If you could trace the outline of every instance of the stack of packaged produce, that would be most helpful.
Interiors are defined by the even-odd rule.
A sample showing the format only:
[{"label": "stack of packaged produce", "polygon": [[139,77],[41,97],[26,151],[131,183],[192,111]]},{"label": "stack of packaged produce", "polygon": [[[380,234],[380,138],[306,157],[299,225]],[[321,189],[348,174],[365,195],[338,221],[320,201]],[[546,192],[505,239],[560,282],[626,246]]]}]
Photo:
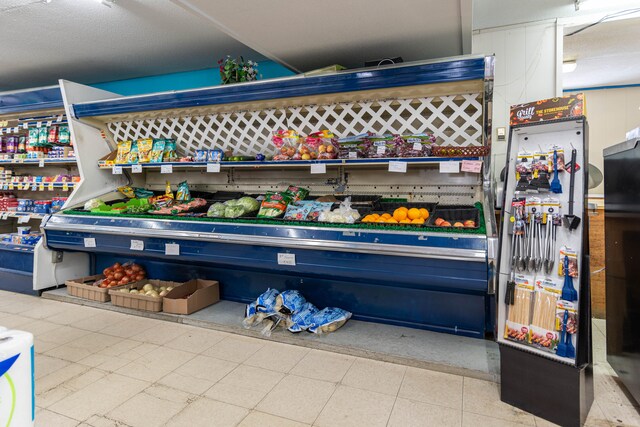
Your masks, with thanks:
[{"label": "stack of packaged produce", "polygon": [[245,315],[243,326],[248,329],[259,325],[263,325],[262,334],[268,336],[279,326],[285,328],[294,333],[306,331],[318,334],[324,334],[336,331],[346,323],[353,315],[349,312],[340,308],[328,307],[320,310],[306,300],[300,292],[295,290],[286,290],[281,293],[275,289],[268,289],[254,301],[246,306]]},{"label": "stack of packaged produce", "polygon": [[41,233],[33,232],[31,231],[31,227],[26,226],[24,227],[18,227],[17,232],[0,235],[1,236],[0,243],[7,245],[12,245],[35,246],[41,238]]}]

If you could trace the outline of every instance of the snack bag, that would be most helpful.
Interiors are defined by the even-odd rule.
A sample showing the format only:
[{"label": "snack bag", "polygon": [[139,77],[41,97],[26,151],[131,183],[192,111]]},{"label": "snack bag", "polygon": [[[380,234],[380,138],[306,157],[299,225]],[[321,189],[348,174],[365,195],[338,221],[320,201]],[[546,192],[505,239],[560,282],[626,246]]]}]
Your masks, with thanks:
[{"label": "snack bag", "polygon": [[60,125],[58,128],[58,143],[63,144],[70,144],[70,130],[68,126],[66,125]]},{"label": "snack bag", "polygon": [[317,221],[321,213],[328,211],[330,211],[333,205],[333,202],[319,202],[315,201],[312,205],[309,213],[307,216],[306,220],[311,221]]},{"label": "snack bag", "polygon": [[287,192],[279,193],[268,192],[265,196],[265,199],[262,201],[260,209],[257,216],[259,218],[274,218],[284,214],[288,205],[292,200],[291,194]]},{"label": "snack bag", "polygon": [[166,143],[164,139],[154,139],[152,149],[150,161],[152,163],[159,163],[163,161],[163,156],[165,147],[165,143]]},{"label": "snack bag", "polygon": [[190,192],[187,182],[188,181],[184,181],[180,183],[179,182],[178,188],[176,194],[176,201],[181,202],[186,202],[190,200],[191,199]]},{"label": "snack bag", "polygon": [[129,198],[135,198],[136,196],[133,188],[129,186],[121,186],[123,187],[118,187],[117,190],[124,195]]},{"label": "snack bag", "polygon": [[290,185],[285,191],[291,194],[293,198],[293,202],[297,202],[298,201],[303,200],[308,196],[309,192],[309,190],[304,188],[299,187]]},{"label": "snack bag", "polygon": [[176,148],[176,142],[175,140],[167,139],[165,142],[164,151],[162,161],[165,162],[172,162],[176,160],[177,159]]},{"label": "snack bag", "polygon": [[300,201],[296,203],[289,204],[285,213],[284,220],[293,220],[302,221],[306,220],[315,202],[311,201]]},{"label": "snack bag", "polygon": [[276,298],[276,303],[275,308],[277,312],[287,315],[293,314],[299,311],[306,302],[306,300],[299,291],[295,290],[286,290],[279,294]]},{"label": "snack bag", "polygon": [[127,160],[126,161],[127,163],[136,164],[139,162],[139,154],[137,141],[133,141],[131,145],[131,148],[127,156]]},{"label": "snack bag", "polygon": [[58,140],[58,127],[56,126],[52,126],[48,128],[48,132],[47,143],[50,144],[55,144]]},{"label": "snack bag", "polygon": [[296,154],[300,140],[300,136],[295,130],[279,130],[273,132],[272,141],[278,149],[279,153],[272,158],[275,160],[291,160]]},{"label": "snack bag", "polygon": [[39,146],[46,146],[48,143],[48,130],[46,126],[44,126],[38,129],[38,142]]},{"label": "snack bag", "polygon": [[128,155],[131,149],[132,141],[127,140],[125,141],[121,141],[117,143],[117,153],[115,161],[116,164],[121,164],[126,163],[127,159],[128,159]]},{"label": "snack bag", "polygon": [[30,147],[35,147],[39,146],[39,129],[35,127],[30,127],[28,131],[28,143]]},{"label": "snack bag", "polygon": [[224,152],[220,149],[210,149],[212,150],[208,150],[207,159],[208,162],[221,162],[224,158]]},{"label": "snack bag", "polygon": [[351,317],[352,313],[339,308],[327,307],[313,315],[311,320],[313,324],[309,327],[309,331],[318,334],[322,334],[332,332],[338,329],[346,323]]},{"label": "snack bag", "polygon": [[298,311],[291,315],[289,319],[288,326],[288,331],[295,333],[307,330],[313,324],[312,321],[313,317],[319,310],[312,304],[306,301]]},{"label": "snack bag", "polygon": [[141,139],[137,140],[137,146],[139,163],[149,163],[151,160],[151,153],[153,146],[153,139],[148,138],[146,139]]}]

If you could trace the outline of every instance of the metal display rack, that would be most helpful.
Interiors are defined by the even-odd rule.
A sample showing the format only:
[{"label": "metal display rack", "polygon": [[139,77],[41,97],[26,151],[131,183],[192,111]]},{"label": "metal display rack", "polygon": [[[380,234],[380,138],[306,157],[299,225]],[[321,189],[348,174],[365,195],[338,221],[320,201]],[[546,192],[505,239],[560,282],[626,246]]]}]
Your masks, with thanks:
[{"label": "metal display rack", "polygon": [[[134,171],[132,165],[98,166],[99,160],[115,150],[117,141],[142,138],[174,138],[180,155],[192,155],[195,150],[219,148],[244,155],[272,154],[271,131],[290,128],[304,134],[326,128],[343,137],[364,132],[408,134],[428,131],[437,137],[437,144],[458,147],[490,147],[490,112],[493,78],[493,57],[468,56],[450,59],[343,72],[311,77],[303,76],[184,91],[125,97],[61,80],[62,91],[83,178],[72,207],[98,196],[107,201],[118,198],[117,187],[128,185],[155,190],[164,189],[167,180],[174,184],[187,180],[192,191],[228,191],[262,194],[294,184],[310,188],[313,195],[375,195],[451,205],[476,205],[484,208],[480,231],[469,233],[438,231],[416,228],[361,228],[344,225],[227,222],[211,219],[206,220],[82,214],[69,211],[44,218],[45,245],[55,250],[69,250],[94,254],[96,271],[123,257],[144,263],[149,273],[172,281],[195,277],[213,277],[221,282],[221,298],[241,302],[251,301],[268,287],[298,289],[317,305],[338,306],[353,312],[355,318],[479,337],[493,330],[493,300],[497,234],[493,210],[489,156],[464,159],[483,161],[482,172],[441,173],[442,165],[461,158],[410,158],[309,161],[221,162],[219,171],[208,172],[206,163],[143,164]],[[406,162],[406,172],[399,173],[388,170],[391,162]],[[326,172],[309,173],[313,163],[326,164]],[[295,261],[283,264],[278,261],[283,252]]]},{"label": "metal display rack", "polygon": [[[84,266],[88,258],[85,254],[63,254],[53,252],[45,248],[42,240],[34,246],[15,244],[0,244],[0,289],[26,293],[37,293],[41,290],[59,285],[68,278],[75,277],[89,269]],[[29,127],[36,127],[67,124],[60,90],[58,86],[0,93],[0,136],[14,136],[25,135]],[[76,158],[19,158],[15,157],[0,159],[0,166],[5,170],[10,170],[16,175],[35,175],[50,176],[77,170]],[[0,184],[0,191],[12,191],[19,197],[34,199],[47,199],[57,196],[70,196],[81,183],[11,182],[4,174]],[[3,234],[15,232],[17,226],[29,226],[34,230],[39,230],[44,215],[30,212],[0,211],[0,230]]]}]

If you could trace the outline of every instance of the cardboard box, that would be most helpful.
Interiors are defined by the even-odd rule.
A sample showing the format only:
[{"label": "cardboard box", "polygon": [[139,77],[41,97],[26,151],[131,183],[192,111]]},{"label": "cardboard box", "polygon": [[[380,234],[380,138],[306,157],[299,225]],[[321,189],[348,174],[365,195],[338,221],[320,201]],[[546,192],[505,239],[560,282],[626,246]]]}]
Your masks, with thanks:
[{"label": "cardboard box", "polygon": [[178,287],[183,285],[177,282],[166,281],[151,279],[146,279],[131,285],[125,285],[117,289],[113,289],[109,292],[112,304],[117,306],[147,311],[158,312],[162,311],[163,305],[163,297],[153,297],[142,294],[133,294],[121,292],[123,288],[128,290],[135,289],[141,290],[146,284],[151,284],[158,287],[161,286],[169,286]]},{"label": "cardboard box", "polygon": [[98,163],[99,167],[111,167],[115,165],[115,160],[117,156],[117,150],[114,151],[98,160]]},{"label": "cardboard box", "polygon": [[94,285],[95,282],[105,277],[101,274],[99,275],[94,275],[66,281],[67,290],[68,294],[74,296],[85,299],[101,302],[109,302],[111,299],[108,291],[111,289],[120,289],[122,286],[107,288],[101,288]]},{"label": "cardboard box", "polygon": [[195,279],[185,283],[169,292],[164,298],[163,306],[163,312],[178,314],[190,314],[220,301],[219,282],[209,280]]}]

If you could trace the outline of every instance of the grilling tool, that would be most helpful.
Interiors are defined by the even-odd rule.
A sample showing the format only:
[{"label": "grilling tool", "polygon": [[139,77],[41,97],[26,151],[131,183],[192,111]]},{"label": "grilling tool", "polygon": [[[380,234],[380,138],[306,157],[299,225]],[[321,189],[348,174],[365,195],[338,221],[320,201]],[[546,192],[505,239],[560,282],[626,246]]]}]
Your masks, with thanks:
[{"label": "grilling tool", "polygon": [[564,282],[561,295],[561,298],[567,301],[577,301],[578,297],[577,292],[573,285],[573,279],[569,273],[569,259],[567,255],[565,255],[564,260]]},{"label": "grilling tool", "polygon": [[504,301],[505,305],[513,305],[515,301],[514,302],[515,284],[514,277],[517,259],[516,248],[516,224],[514,220],[512,231],[512,246],[511,244],[512,257],[510,278],[507,282],[506,287],[505,297]]},{"label": "grilling tool", "polygon": [[564,221],[565,219],[565,224],[569,229],[571,231],[575,230],[579,226],[581,219],[577,216],[573,214],[574,204],[574,186],[575,182],[576,162],[576,158],[577,152],[574,148],[571,153],[571,161],[570,178],[569,201],[569,213],[565,214]]},{"label": "grilling tool", "polygon": [[554,172],[554,177],[551,182],[550,185],[550,191],[557,194],[562,193],[562,186],[559,180],[558,175],[558,159],[557,150],[554,150],[553,162]]},{"label": "grilling tool", "polygon": [[[556,354],[562,357],[575,357],[575,350],[571,342],[571,335],[567,332],[568,312],[566,309],[563,316],[563,319],[561,333],[561,337],[557,347]],[[569,338],[569,342],[567,345],[567,336]]]}]

